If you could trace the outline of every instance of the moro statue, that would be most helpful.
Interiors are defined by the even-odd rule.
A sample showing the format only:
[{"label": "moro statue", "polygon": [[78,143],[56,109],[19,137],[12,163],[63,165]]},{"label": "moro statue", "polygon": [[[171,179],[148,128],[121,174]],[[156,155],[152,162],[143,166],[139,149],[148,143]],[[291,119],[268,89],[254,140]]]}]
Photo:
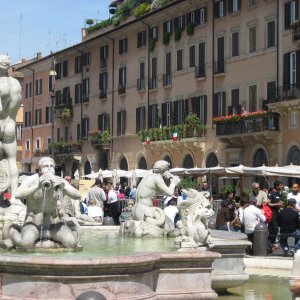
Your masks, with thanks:
[{"label": "moro statue", "polygon": [[64,212],[59,204],[64,194],[73,199],[80,200],[81,196],[78,190],[77,190],[64,179],[55,175],[54,167],[55,167],[53,159],[49,157],[42,157],[39,162],[39,173],[26,177],[16,191],[15,197],[19,199],[26,199],[27,209],[24,225],[21,227],[15,224],[7,223],[4,225],[2,246],[8,249],[17,248],[28,250],[36,248],[65,248],[72,249],[77,248],[80,237],[80,226],[77,222],[76,218],[72,217],[66,218]]},{"label": "moro statue", "polygon": [[164,211],[160,208],[153,205],[154,200],[161,194],[169,196],[173,195],[176,185],[178,185],[180,181],[179,177],[172,175],[169,171],[169,163],[161,159],[154,164],[152,173],[145,176],[140,183],[137,190],[136,201],[132,214],[133,220],[124,221],[121,225],[120,232],[127,235],[139,237],[144,236],[163,236],[170,232],[174,231],[175,228],[173,222],[165,216]]}]

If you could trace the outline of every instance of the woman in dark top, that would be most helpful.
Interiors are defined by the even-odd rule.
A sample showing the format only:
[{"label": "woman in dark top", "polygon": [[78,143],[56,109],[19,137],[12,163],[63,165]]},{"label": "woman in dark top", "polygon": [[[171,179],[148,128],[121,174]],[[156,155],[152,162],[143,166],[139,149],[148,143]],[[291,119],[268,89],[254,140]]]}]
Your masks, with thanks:
[{"label": "woman in dark top", "polygon": [[216,228],[217,230],[221,230],[230,231],[230,217],[228,205],[228,201],[227,200],[223,200],[221,203],[221,207],[218,211],[216,219]]}]

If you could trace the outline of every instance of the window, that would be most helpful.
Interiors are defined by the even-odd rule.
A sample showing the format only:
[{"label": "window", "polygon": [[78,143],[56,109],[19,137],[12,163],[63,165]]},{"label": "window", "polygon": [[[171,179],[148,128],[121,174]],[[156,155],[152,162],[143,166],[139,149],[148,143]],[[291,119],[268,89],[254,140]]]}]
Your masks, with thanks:
[{"label": "window", "polygon": [[233,32],[232,35],[232,57],[240,56],[239,55],[239,32]]},{"label": "window", "polygon": [[215,66],[215,73],[223,73],[225,70],[225,55],[224,51],[225,47],[224,37],[219,37],[217,40],[217,60]]},{"label": "window", "polygon": [[89,100],[90,86],[89,82],[89,78],[85,78],[84,80],[83,78],[83,97],[82,95],[83,99],[82,98],[83,102],[88,102]]},{"label": "window", "polygon": [[[287,92],[297,84],[297,86],[299,82],[300,58],[300,50],[297,50],[297,51],[284,54],[284,60],[283,65],[284,71],[283,78],[284,92]],[[287,96],[291,96],[295,97],[295,93],[293,90],[293,95],[288,94]]]},{"label": "window", "polygon": [[122,38],[124,39],[119,40],[119,54],[121,55],[125,53],[127,53],[127,38]]},{"label": "window", "polygon": [[151,60],[151,73],[150,88],[152,89],[156,89],[157,87],[157,58],[155,57],[154,56]]},{"label": "window", "polygon": [[55,86],[55,77],[53,76],[49,76],[48,79],[48,92],[52,92],[54,90]]},{"label": "window", "polygon": [[250,27],[249,30],[249,53],[252,53],[256,51],[256,27]]},{"label": "window", "polygon": [[88,117],[84,117],[82,120],[82,138],[83,140],[87,140],[88,139],[89,125],[89,119]]},{"label": "window", "polygon": [[213,117],[222,116],[226,115],[226,96],[225,92],[221,92],[214,94],[213,105]]},{"label": "window", "polygon": [[137,36],[137,48],[145,47],[146,45],[146,31],[142,31],[138,33]]},{"label": "window", "polygon": [[158,27],[156,26],[151,28],[150,29],[150,39],[157,41],[158,39]]},{"label": "window", "polygon": [[83,54],[83,66],[89,66],[91,62],[91,53],[89,52],[87,52]]},{"label": "window", "polygon": [[32,85],[30,81],[28,81],[27,83],[26,81],[25,92],[25,98],[30,98],[31,96],[31,87]]},{"label": "window", "polygon": [[26,139],[25,144],[25,150],[30,150],[30,139]]},{"label": "window", "polygon": [[42,93],[42,78],[40,78],[36,80],[36,95],[41,95]]},{"label": "window", "polygon": [[76,84],[75,87],[75,104],[78,103],[82,102],[81,101],[82,94],[81,92],[82,88],[82,84],[80,83],[78,84]]},{"label": "window", "polygon": [[193,24],[197,23],[195,21],[195,11],[193,11],[187,14],[187,24]]},{"label": "window", "polygon": [[108,45],[107,45],[100,47],[100,67],[107,67],[108,50]]},{"label": "window", "polygon": [[172,106],[172,102],[167,102],[162,104],[162,126],[170,127],[172,124],[173,110]]},{"label": "window", "polygon": [[52,107],[50,106],[51,107],[46,107],[46,121],[45,119],[46,123],[51,123],[52,121]]},{"label": "window", "polygon": [[41,125],[42,123],[42,110],[40,109],[36,109],[35,112],[35,125]]},{"label": "window", "polygon": [[240,96],[239,89],[235,89],[231,90],[231,106],[228,107],[228,114],[240,114],[241,112],[240,100]]},{"label": "window", "polygon": [[196,71],[196,77],[205,77],[205,42],[201,42],[203,43],[199,43],[198,48],[198,67]]},{"label": "window", "polygon": [[145,107],[139,107],[137,108],[136,109],[136,132],[137,134],[140,130],[144,130],[146,127],[145,111]]},{"label": "window", "polygon": [[60,128],[57,128],[57,142],[61,142],[61,132]]},{"label": "window", "polygon": [[182,32],[185,28],[185,16],[181,16],[174,19],[174,32],[177,28],[180,29]]},{"label": "window", "polygon": [[169,52],[165,54],[165,73],[163,77],[163,84],[164,86],[171,85],[171,52]]},{"label": "window", "polygon": [[57,63],[56,65],[55,63],[56,78],[56,79],[60,79],[61,77],[61,63]]},{"label": "window", "polygon": [[205,7],[201,8],[199,10],[199,24],[201,25],[207,22],[207,8]]},{"label": "window", "polygon": [[185,100],[178,100],[174,101],[174,116],[173,114],[174,120],[174,125],[181,124],[183,124],[186,114],[187,116],[188,110],[188,101],[187,99]]},{"label": "window", "polygon": [[169,20],[163,23],[163,31],[164,35],[166,33],[172,34],[173,28],[173,24],[172,20]]},{"label": "window", "polygon": [[82,58],[81,56],[77,56],[76,58],[75,56],[75,73],[80,73],[82,70]]},{"label": "window", "polygon": [[16,139],[18,140],[22,140],[22,136],[23,126],[22,124],[17,124],[16,129]]},{"label": "window", "polygon": [[298,0],[292,0],[294,1],[290,1],[286,3],[285,4],[285,29],[289,29],[293,23],[295,23],[296,20],[298,20]]},{"label": "window", "polygon": [[145,88],[145,64],[144,62],[140,62],[139,67],[139,77],[137,81],[137,89],[140,90],[144,90]]},{"label": "window", "polygon": [[30,127],[31,125],[31,111],[27,111],[29,112],[25,112],[25,127]]},{"label": "window", "polygon": [[108,76],[107,72],[102,72],[104,73],[100,73],[99,78],[99,86],[100,94],[100,98],[106,98],[107,94],[108,82]]},{"label": "window", "polygon": [[228,5],[228,9],[230,13],[234,13],[240,11],[241,7],[241,0],[229,0]]},{"label": "window", "polygon": [[223,18],[226,14],[226,9],[225,0],[222,0],[215,2],[215,17],[218,18]]},{"label": "window", "polygon": [[249,111],[252,112],[257,111],[257,86],[255,85],[251,85],[253,86],[249,86]]},{"label": "window", "polygon": [[65,87],[64,89],[63,87],[63,91],[62,102],[63,104],[67,104],[70,99],[70,91],[69,87]]},{"label": "window", "polygon": [[38,136],[38,138],[36,138],[35,144],[35,148],[36,150],[40,149],[41,145],[41,140]]},{"label": "window", "polygon": [[275,45],[275,35],[276,37],[275,30],[275,21],[271,21],[267,23],[267,46],[268,48],[276,46]]},{"label": "window", "polygon": [[191,99],[192,107],[192,112],[196,114],[199,117],[202,124],[206,124],[207,120],[207,96],[205,95],[203,95],[198,97],[194,97]]},{"label": "window", "polygon": [[189,67],[192,68],[190,67],[195,67],[195,45],[193,45],[189,47]]},{"label": "window", "polygon": [[271,81],[273,82],[268,82],[267,85],[267,99],[268,101],[272,101],[276,100],[276,81]]},{"label": "window", "polygon": [[123,111],[119,111],[117,114],[117,133],[120,137],[121,136],[125,135],[126,125],[126,112],[124,109]]},{"label": "window", "polygon": [[103,114],[98,115],[98,129],[101,131],[108,130],[109,128],[109,115],[107,113],[103,113]]},{"label": "window", "polygon": [[65,126],[64,131],[64,141],[67,142],[68,142],[68,136],[69,138],[68,133],[68,126]]},{"label": "window", "polygon": [[62,103],[62,97],[61,92],[62,91],[58,90],[55,92],[55,98],[56,98],[55,100],[55,104],[56,106],[60,106]]},{"label": "window", "polygon": [[122,94],[126,92],[126,67],[123,67],[119,68],[119,94]]},{"label": "window", "polygon": [[291,113],[290,111],[290,126],[292,127],[297,126],[297,113],[296,111],[292,111]]},{"label": "window", "polygon": [[153,104],[149,106],[148,119],[148,128],[158,128],[160,124],[159,123],[158,106],[157,104]]},{"label": "window", "polygon": [[177,71],[183,70],[183,51],[184,50],[181,49],[177,50],[177,68],[176,66]]},{"label": "window", "polygon": [[63,77],[67,77],[68,75],[68,61],[66,60],[64,61],[63,62]]}]

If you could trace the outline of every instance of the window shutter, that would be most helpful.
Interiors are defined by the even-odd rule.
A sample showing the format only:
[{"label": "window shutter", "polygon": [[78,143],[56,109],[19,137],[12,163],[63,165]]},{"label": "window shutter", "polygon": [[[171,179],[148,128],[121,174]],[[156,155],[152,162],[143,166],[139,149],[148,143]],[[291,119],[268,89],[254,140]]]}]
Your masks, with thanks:
[{"label": "window shutter", "polygon": [[241,0],[238,0],[237,3],[238,11],[242,10],[241,9]]},{"label": "window shutter", "polygon": [[300,87],[300,50],[297,50],[296,53],[296,86],[299,87]]},{"label": "window shutter", "polygon": [[220,2],[215,2],[214,5],[214,14],[215,18],[220,18],[219,3]]},{"label": "window shutter", "polygon": [[286,3],[285,4],[285,20],[284,18],[285,29],[289,29],[290,27],[291,18],[290,11],[290,2]]},{"label": "window shutter", "polygon": [[122,47],[123,43],[122,45],[122,40],[119,40],[119,54],[122,54],[123,52],[123,45]]},{"label": "window shutter", "polygon": [[166,116],[167,108],[166,110],[167,105],[166,103],[162,103],[162,116],[161,114],[162,122],[162,126],[166,126]]},{"label": "window shutter", "polygon": [[102,131],[102,127],[101,129],[102,125],[102,121],[101,123],[102,118],[102,114],[99,114],[98,117],[98,121],[97,119],[98,123],[98,129]]},{"label": "window shutter", "polygon": [[226,6],[227,2],[226,0],[221,0],[223,1],[223,5],[224,11],[223,10],[224,16],[226,15],[226,11],[227,5]]},{"label": "window shutter", "polygon": [[121,112],[117,112],[117,135],[120,135],[121,133]]},{"label": "window shutter", "polygon": [[185,29],[185,15],[183,15],[182,18],[182,31],[186,30]]},{"label": "window shutter", "polygon": [[205,7],[203,8],[204,12],[204,22],[207,23],[207,7]]},{"label": "window shutter", "polygon": [[184,102],[184,120],[187,115],[189,111],[188,107],[189,103],[189,99],[185,99]]},{"label": "window shutter", "polygon": [[198,115],[198,117],[200,113],[199,98],[200,97],[194,97],[191,99],[192,105],[192,112]]},{"label": "window shutter", "polygon": [[141,32],[137,33],[137,48],[140,48],[141,46],[141,33],[139,33]]},{"label": "window shutter", "polygon": [[119,68],[119,85],[122,85],[123,82],[121,81],[123,81],[122,78],[123,80],[122,75],[123,77],[122,72],[122,68]]},{"label": "window shutter", "polygon": [[174,102],[174,125],[177,125],[178,123],[178,114],[179,110],[178,107],[180,104],[180,100],[178,100]]},{"label": "window shutter", "polygon": [[222,105],[222,110],[226,115],[226,93],[224,92],[222,92],[223,97],[222,95],[223,102]]},{"label": "window shutter", "polygon": [[191,19],[191,13],[188,13],[186,16],[186,25],[190,24],[191,22],[192,24]]},{"label": "window shutter", "polygon": [[150,105],[148,108],[148,128],[152,128],[152,112],[154,108],[154,105]]},{"label": "window shutter", "polygon": [[203,124],[205,125],[207,122],[207,95],[204,95],[204,117]]},{"label": "window shutter", "polygon": [[290,84],[290,53],[286,53],[285,55],[284,53],[284,66],[283,83],[285,88],[289,88]]},{"label": "window shutter", "polygon": [[199,25],[200,23],[200,9],[196,9],[198,10],[195,10],[195,25]]},{"label": "window shutter", "polygon": [[123,113],[124,119],[124,125],[123,123],[124,127],[124,132],[123,133],[125,136],[126,132],[126,112],[124,109]]},{"label": "window shutter", "polygon": [[232,115],[233,113],[233,107],[232,106],[228,106],[228,115]]},{"label": "window shutter", "polygon": [[140,107],[137,107],[136,110],[136,133],[138,133],[140,129]]},{"label": "window shutter", "polygon": [[298,20],[299,13],[298,9],[299,11],[299,7],[298,0],[296,0],[295,3],[295,20]]},{"label": "window shutter", "polygon": [[165,34],[167,31],[167,22],[164,22],[163,25],[163,33]]},{"label": "window shutter", "polygon": [[125,47],[124,52],[127,53],[128,49],[128,40],[129,39],[125,38],[125,42],[123,43],[125,43]]},{"label": "window shutter", "polygon": [[233,0],[229,0],[228,3],[228,9],[229,13],[232,13],[233,11],[232,7],[233,9]]},{"label": "window shutter", "polygon": [[211,117],[217,117],[218,115],[218,93],[215,93],[213,97],[213,116]]},{"label": "window shutter", "polygon": [[179,18],[178,17],[174,19],[174,33],[176,30],[179,26]]}]

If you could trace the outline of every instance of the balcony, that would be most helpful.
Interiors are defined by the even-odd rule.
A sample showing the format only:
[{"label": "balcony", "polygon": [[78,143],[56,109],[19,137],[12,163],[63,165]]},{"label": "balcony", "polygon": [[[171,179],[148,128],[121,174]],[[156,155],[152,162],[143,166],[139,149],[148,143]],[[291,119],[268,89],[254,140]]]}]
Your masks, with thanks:
[{"label": "balcony", "polygon": [[205,65],[203,64],[198,65],[200,66],[195,66],[195,78],[202,78],[206,76],[205,71]]},{"label": "balcony", "polygon": [[164,87],[171,86],[172,84],[172,75],[170,74],[164,74],[163,77],[163,85]]},{"label": "balcony", "polygon": [[49,151],[50,153],[54,153],[54,155],[61,158],[65,158],[70,157],[77,154],[81,154],[81,144],[77,143],[65,142],[54,142],[49,145]]},{"label": "balcony", "polygon": [[232,115],[221,117],[217,117],[213,119],[213,123],[215,124],[216,128],[216,136],[220,138],[224,142],[239,142],[242,140],[247,143],[251,144],[251,137],[256,140],[256,138],[265,140],[276,137],[279,130],[279,114],[270,113],[265,111],[261,111],[257,112],[249,113],[245,116],[239,115]]},{"label": "balcony", "polygon": [[119,83],[118,90],[118,94],[121,95],[126,93],[126,84],[124,83],[120,84]]},{"label": "balcony", "polygon": [[107,97],[107,89],[100,89],[100,93],[99,98],[102,99],[106,99]]},{"label": "balcony", "polygon": [[100,131],[99,129],[96,129],[89,132],[89,139],[93,147],[98,150],[109,150],[110,148],[110,142],[111,138],[109,130]]},{"label": "balcony", "polygon": [[89,94],[84,94],[82,98],[82,102],[84,103],[88,103],[89,101]]},{"label": "balcony", "polygon": [[137,80],[137,90],[140,91],[145,91],[145,80],[144,78],[140,78],[138,79]]},{"label": "balcony", "polygon": [[224,60],[219,60],[214,62],[214,74],[221,74],[225,72],[225,60],[223,59]]},{"label": "balcony", "polygon": [[157,89],[158,84],[157,77],[154,77],[150,79],[150,89],[153,90]]},{"label": "balcony", "polygon": [[50,154],[50,153],[49,149],[42,150],[40,149],[36,149],[33,154],[35,156],[33,157],[38,157],[49,156]]}]

